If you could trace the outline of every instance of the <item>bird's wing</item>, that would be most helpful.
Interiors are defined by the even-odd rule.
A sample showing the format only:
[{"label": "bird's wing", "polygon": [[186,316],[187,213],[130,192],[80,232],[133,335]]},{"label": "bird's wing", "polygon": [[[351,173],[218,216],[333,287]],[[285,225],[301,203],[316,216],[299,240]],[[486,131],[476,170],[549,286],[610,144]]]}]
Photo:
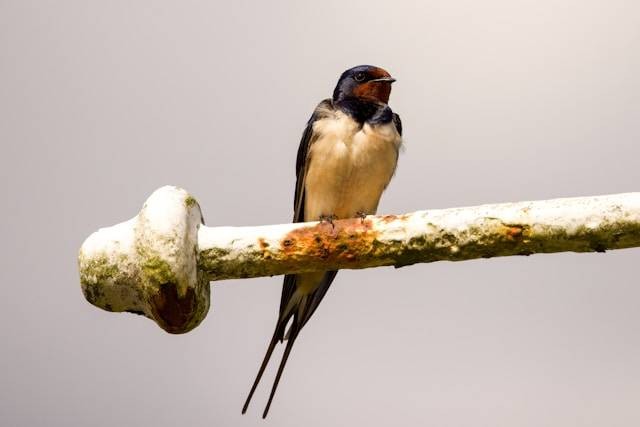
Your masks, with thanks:
[{"label": "bird's wing", "polygon": [[[288,339],[263,415],[263,419],[267,414],[292,347],[300,331],[314,312],[326,293],[336,275],[337,271],[328,271],[322,275],[315,290],[307,295],[296,293],[296,284],[299,279],[304,280],[305,275],[285,275],[281,299],[280,312],[273,336],[248,396],[241,412],[245,413],[278,341]],[[313,130],[314,123],[323,118],[331,115],[334,110],[333,102],[328,99],[321,102],[316,108],[305,129],[298,150],[296,168],[297,179],[295,189],[293,222],[303,222],[305,218],[304,210],[305,198],[305,179],[310,160],[309,151],[311,146],[318,137]],[[393,114],[393,121],[399,134],[401,134],[402,130],[399,115]],[[285,330],[291,319],[289,330],[285,335]]]},{"label": "bird's wing", "polygon": [[301,139],[297,153],[296,168],[296,184],[294,196],[294,213],[293,222],[304,222],[304,182],[308,166],[309,154],[310,147],[314,143],[318,136],[313,133],[313,126],[315,122],[330,115],[335,108],[331,99],[326,99],[318,104],[308,122]]},{"label": "bird's wing", "polygon": [[399,115],[395,113],[393,113],[393,122],[399,135],[402,136],[402,123]]},{"label": "bird's wing", "polygon": [[[301,139],[297,154],[296,169],[296,175],[297,177],[294,196],[294,211],[293,222],[305,222],[304,214],[305,194],[304,190],[306,173],[308,168],[309,153],[309,149],[318,137],[313,132],[313,124],[320,119],[327,117],[334,109],[331,99],[326,99],[319,103],[308,122]],[[295,275],[285,275],[281,299],[280,314],[282,314],[290,299],[295,289]]]},{"label": "bird's wing", "polygon": [[[335,271],[327,283],[327,275],[323,275],[323,289],[306,297],[304,302],[298,301],[294,310],[285,311],[295,292],[297,275],[285,275],[281,299],[280,312],[274,333],[251,389],[241,412],[245,413],[278,341],[283,341],[285,337],[285,328],[292,317],[290,332],[284,354],[277,372],[268,402],[262,417],[266,417],[281,375],[296,337],[302,326],[306,322],[321,300],[335,274]],[[313,131],[313,126],[316,121],[330,115],[334,109],[331,99],[325,99],[317,106],[308,122],[303,134],[298,150],[296,166],[296,173],[297,177],[294,200],[294,213],[293,222],[304,222],[304,217],[304,182],[309,160],[309,149],[317,138]]]}]

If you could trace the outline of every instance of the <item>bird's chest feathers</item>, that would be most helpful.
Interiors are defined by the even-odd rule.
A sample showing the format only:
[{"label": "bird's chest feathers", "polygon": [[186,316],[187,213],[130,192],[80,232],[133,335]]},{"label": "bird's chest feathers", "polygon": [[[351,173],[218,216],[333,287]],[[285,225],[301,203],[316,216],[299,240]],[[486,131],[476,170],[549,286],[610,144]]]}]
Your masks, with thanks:
[{"label": "bird's chest feathers", "polygon": [[334,213],[339,217],[352,217],[359,211],[374,213],[381,194],[391,178],[396,166],[399,146],[402,141],[393,123],[375,125],[365,124],[361,126],[348,115],[338,112],[335,116],[317,121],[314,125],[314,132],[319,136],[310,148],[309,168],[307,172],[305,185],[307,193],[307,218],[312,219],[317,215]]}]

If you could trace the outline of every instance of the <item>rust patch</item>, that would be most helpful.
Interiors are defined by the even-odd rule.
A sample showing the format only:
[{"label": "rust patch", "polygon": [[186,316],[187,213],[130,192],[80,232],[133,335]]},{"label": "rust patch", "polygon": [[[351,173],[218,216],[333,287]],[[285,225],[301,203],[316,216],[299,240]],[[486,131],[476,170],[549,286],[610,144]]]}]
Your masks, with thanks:
[{"label": "rust patch", "polygon": [[154,318],[158,324],[166,331],[173,334],[185,333],[191,329],[191,324],[196,313],[196,297],[195,292],[192,288],[188,288],[185,296],[181,299],[177,293],[177,289],[175,283],[165,283],[160,285],[159,292],[151,298],[151,307],[153,311]]},{"label": "rust patch", "polygon": [[505,233],[508,240],[513,241],[521,241],[527,237],[528,231],[528,226],[512,225],[506,225],[506,231]]},{"label": "rust patch", "polygon": [[324,260],[342,261],[346,264],[354,261],[371,251],[374,242],[378,234],[373,228],[371,219],[367,219],[363,221],[359,218],[334,221],[333,225],[326,223],[321,223],[311,227],[299,228],[288,233],[281,241],[281,250],[289,257],[306,258],[313,262],[314,257],[320,265]]},{"label": "rust patch", "polygon": [[402,216],[390,214],[389,214],[381,217],[380,220],[381,221],[385,223],[389,223],[398,220],[403,220],[404,215]]},{"label": "rust patch", "polygon": [[507,236],[513,240],[517,239],[518,238],[522,236],[523,230],[521,227],[516,226],[512,226],[507,228]]}]

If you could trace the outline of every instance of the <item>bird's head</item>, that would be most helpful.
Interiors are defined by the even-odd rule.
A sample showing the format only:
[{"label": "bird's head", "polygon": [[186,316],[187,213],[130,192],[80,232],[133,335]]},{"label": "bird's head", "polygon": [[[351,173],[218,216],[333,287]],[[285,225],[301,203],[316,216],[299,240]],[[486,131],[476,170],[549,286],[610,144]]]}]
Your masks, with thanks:
[{"label": "bird's head", "polygon": [[354,98],[366,101],[386,104],[388,102],[391,90],[391,85],[395,80],[387,71],[381,68],[369,65],[360,65],[347,70],[342,74],[337,84],[333,94],[333,101],[339,101],[348,98]]}]

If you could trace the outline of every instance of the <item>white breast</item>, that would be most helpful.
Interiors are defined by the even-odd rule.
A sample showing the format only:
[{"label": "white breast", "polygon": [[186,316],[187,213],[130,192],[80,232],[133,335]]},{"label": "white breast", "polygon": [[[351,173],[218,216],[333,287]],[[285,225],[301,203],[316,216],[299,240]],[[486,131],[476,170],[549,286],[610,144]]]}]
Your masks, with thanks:
[{"label": "white breast", "polygon": [[381,125],[373,125],[366,124],[362,127],[349,116],[337,110],[331,117],[322,119],[314,123],[314,132],[319,136],[310,148],[305,184],[305,220],[316,220],[322,215],[335,215],[339,218],[355,217],[358,212],[375,213],[382,193],[395,171],[401,138],[393,123]]}]

